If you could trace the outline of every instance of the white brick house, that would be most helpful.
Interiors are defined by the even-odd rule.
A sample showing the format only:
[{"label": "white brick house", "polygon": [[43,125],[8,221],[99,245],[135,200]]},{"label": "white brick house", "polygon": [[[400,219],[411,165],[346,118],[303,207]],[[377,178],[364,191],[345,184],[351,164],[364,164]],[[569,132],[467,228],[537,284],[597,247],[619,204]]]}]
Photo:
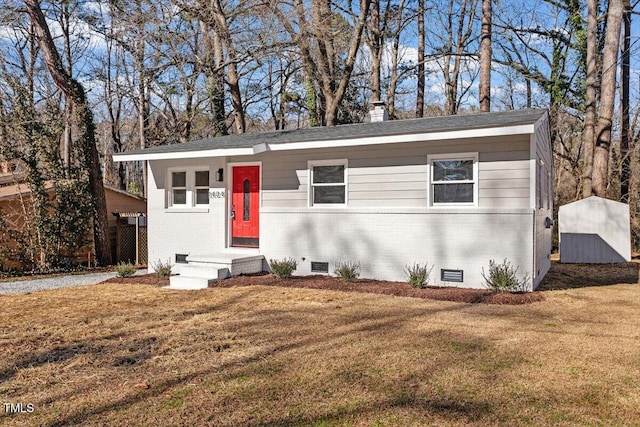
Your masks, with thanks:
[{"label": "white brick house", "polygon": [[417,262],[433,265],[431,285],[483,288],[482,270],[492,260],[507,259],[530,277],[530,289],[535,289],[550,266],[552,201],[551,154],[547,110],[519,110],[515,111],[370,123],[228,136],[174,145],[162,146],[114,155],[116,161],[148,161],[148,225],[149,261],[171,259],[184,280],[193,277],[192,286],[206,286],[207,280],[266,267],[264,260],[292,257],[298,261],[297,274],[332,273],[337,261],[358,261],[364,277],[405,281],[404,268]]}]

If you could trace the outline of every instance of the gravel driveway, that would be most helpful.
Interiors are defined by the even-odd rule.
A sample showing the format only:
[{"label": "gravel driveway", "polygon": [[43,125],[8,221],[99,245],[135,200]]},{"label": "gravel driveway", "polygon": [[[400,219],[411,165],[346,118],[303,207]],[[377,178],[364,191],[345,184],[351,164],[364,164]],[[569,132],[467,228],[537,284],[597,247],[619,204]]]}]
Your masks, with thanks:
[{"label": "gravel driveway", "polygon": [[[0,282],[0,294],[6,294],[24,292],[28,292],[61,288],[65,287],[89,285],[96,284],[116,276],[116,272],[104,272],[100,273],[95,273],[72,275],[38,279],[32,280],[25,280],[9,282]],[[141,269],[134,274],[146,274],[147,269]]]}]

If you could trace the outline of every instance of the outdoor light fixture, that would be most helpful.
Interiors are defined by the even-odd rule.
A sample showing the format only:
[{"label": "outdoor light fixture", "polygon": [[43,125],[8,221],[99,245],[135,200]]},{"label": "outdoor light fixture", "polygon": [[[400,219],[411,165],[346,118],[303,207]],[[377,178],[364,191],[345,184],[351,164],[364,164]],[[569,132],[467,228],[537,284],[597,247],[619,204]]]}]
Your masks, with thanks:
[{"label": "outdoor light fixture", "polygon": [[222,182],[223,180],[223,175],[224,171],[223,168],[219,168],[216,172],[216,182]]}]

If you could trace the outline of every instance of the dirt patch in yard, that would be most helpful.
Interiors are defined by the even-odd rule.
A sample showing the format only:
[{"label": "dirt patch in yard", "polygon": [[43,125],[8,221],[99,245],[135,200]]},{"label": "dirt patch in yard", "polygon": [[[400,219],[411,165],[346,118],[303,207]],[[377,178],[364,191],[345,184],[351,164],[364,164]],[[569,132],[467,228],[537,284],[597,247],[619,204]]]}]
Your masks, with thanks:
[{"label": "dirt patch in yard", "polygon": [[634,262],[611,264],[563,264],[557,261],[552,261],[551,267],[539,287],[540,291],[568,289],[596,286],[606,286],[618,284],[637,284],[639,281],[639,273],[640,263]]},{"label": "dirt patch in yard", "polygon": [[155,286],[160,287],[169,285],[169,278],[159,278],[155,273],[153,274],[138,275],[130,277],[115,277],[107,280],[103,283],[135,284],[138,284]]}]

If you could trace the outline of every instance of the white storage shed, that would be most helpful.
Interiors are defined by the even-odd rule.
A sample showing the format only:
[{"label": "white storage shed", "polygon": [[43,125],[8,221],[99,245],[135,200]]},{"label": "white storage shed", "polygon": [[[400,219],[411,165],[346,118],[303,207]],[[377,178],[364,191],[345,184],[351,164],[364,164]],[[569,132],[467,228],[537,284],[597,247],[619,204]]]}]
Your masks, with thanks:
[{"label": "white storage shed", "polygon": [[616,263],[631,261],[630,220],[629,206],[623,203],[594,196],[561,206],[558,213],[560,246],[560,263]]}]

